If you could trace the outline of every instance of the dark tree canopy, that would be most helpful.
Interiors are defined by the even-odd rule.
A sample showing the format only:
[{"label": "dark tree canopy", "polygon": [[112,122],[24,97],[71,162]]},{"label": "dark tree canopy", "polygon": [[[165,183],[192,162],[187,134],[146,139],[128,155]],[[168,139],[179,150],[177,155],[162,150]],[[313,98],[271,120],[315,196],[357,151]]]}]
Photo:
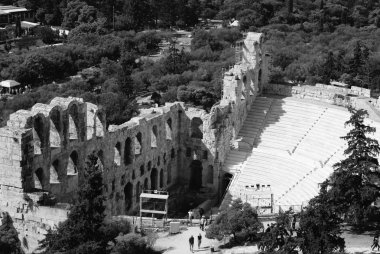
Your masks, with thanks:
[{"label": "dark tree canopy", "polygon": [[3,216],[0,227],[0,247],[1,253],[10,254],[19,254],[23,253],[22,249],[21,248],[21,243],[18,237],[18,233],[17,231],[13,225],[13,221],[11,217],[8,213],[3,213]]},{"label": "dark tree canopy", "polygon": [[230,207],[220,213],[215,220],[209,227],[206,231],[206,237],[211,238],[222,239],[224,236],[233,234],[235,242],[242,238],[243,241],[248,240],[253,240],[257,238],[257,234],[263,227],[261,222],[259,222],[257,213],[248,203],[244,203],[239,199],[234,200]]},{"label": "dark tree canopy", "polygon": [[359,225],[368,221],[368,217],[373,209],[371,205],[380,195],[380,186],[376,183],[380,177],[380,172],[378,168],[379,164],[377,158],[380,151],[380,147],[378,141],[370,136],[376,131],[374,127],[369,126],[365,124],[364,120],[368,115],[366,111],[361,109],[357,110],[350,107],[351,118],[345,123],[352,128],[345,137],[341,137],[346,140],[348,145],[344,153],[347,157],[334,165],[335,170],[331,178],[330,184],[331,188],[329,192],[334,200],[337,211],[346,215],[348,220],[355,225]]}]

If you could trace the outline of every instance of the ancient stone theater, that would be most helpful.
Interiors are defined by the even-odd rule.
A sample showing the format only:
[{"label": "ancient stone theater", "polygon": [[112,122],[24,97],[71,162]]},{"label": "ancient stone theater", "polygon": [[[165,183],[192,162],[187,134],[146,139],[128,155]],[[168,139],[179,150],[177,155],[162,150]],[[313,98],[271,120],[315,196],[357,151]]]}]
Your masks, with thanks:
[{"label": "ancient stone theater", "polygon": [[[128,214],[138,207],[140,194],[143,189],[166,190],[176,184],[188,189],[204,189],[222,201],[221,209],[233,199],[240,198],[257,208],[259,214],[268,214],[288,209],[299,210],[318,192],[318,185],[332,173],[332,164],[342,158],[345,144],[340,137],[346,133],[344,122],[350,117],[344,106],[348,104],[365,108],[371,113],[380,103],[369,100],[369,91],[361,88],[340,88],[318,84],[314,86],[292,86],[268,84],[269,55],[263,50],[263,35],[259,33],[249,33],[235,46],[236,64],[225,70],[222,78],[222,99],[207,112],[198,108],[190,107],[181,102],[167,103],[163,106],[141,109],[139,115],[120,125],[106,125],[104,112],[95,105],[78,98],[55,98],[48,104],[36,104],[29,110],[20,110],[11,114],[6,126],[0,129],[0,211],[9,213],[12,217],[25,249],[31,253],[49,229],[67,217],[67,207],[83,179],[83,169],[87,155],[94,154],[103,167],[107,214],[112,215]],[[374,114],[369,121],[376,127],[379,121]],[[47,197],[55,199],[56,203],[41,202]]]}]

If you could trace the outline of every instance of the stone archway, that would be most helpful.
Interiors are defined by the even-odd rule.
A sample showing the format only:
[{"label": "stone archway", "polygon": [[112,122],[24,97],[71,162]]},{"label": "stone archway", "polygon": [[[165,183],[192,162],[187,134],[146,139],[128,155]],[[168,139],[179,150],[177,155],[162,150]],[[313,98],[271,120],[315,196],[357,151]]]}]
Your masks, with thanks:
[{"label": "stone archway", "polygon": [[129,182],[125,185],[124,190],[125,208],[125,212],[127,212],[131,209],[133,201],[133,185]]},{"label": "stone archway", "polygon": [[225,173],[223,177],[222,185],[222,189],[224,193],[225,192],[229,184],[233,177],[233,175],[229,173]]},{"label": "stone archway", "polygon": [[203,169],[201,161],[197,160],[193,160],[190,165],[190,189],[200,189],[202,186],[202,173]]}]

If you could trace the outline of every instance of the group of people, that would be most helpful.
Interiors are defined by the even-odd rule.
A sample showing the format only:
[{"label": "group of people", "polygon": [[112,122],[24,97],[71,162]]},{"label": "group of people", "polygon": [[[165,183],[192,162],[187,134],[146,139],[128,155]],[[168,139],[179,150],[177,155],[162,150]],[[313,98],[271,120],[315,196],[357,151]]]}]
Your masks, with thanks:
[{"label": "group of people", "polygon": [[29,91],[31,88],[29,84],[28,86],[22,87],[20,86],[16,88],[9,88],[11,89],[0,87],[0,95],[10,94],[13,95],[22,94]]},{"label": "group of people", "polygon": [[[194,238],[192,234],[189,239],[189,244],[191,253],[192,252],[194,252]],[[198,249],[200,249],[201,248],[202,236],[200,232],[198,236],[197,235],[198,245]]]},{"label": "group of people", "polygon": [[[205,227],[207,224],[207,219],[204,214],[204,210],[203,208],[199,208],[198,210],[200,221],[200,228],[203,232],[205,228]],[[194,212],[191,208],[188,213],[188,222],[192,227],[192,223],[194,218]]]}]

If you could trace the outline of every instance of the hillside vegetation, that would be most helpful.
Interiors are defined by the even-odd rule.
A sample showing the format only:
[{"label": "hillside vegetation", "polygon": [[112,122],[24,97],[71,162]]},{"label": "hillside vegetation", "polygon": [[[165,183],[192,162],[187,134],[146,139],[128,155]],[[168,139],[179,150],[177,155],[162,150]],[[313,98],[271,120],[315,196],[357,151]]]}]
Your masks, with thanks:
[{"label": "hillside vegetation", "polygon": [[[373,0],[350,1],[328,0],[224,0],[90,0],[86,1],[32,0],[11,1],[1,0],[2,4],[22,5],[35,11],[35,21],[47,26],[52,25],[61,26],[71,30],[63,46],[34,49],[13,49],[14,53],[1,52],[0,75],[2,79],[14,79],[33,88],[31,92],[15,96],[11,99],[3,98],[0,102],[0,120],[5,121],[10,113],[20,109],[26,109],[38,102],[46,103],[55,96],[76,96],[104,107],[107,113],[107,124],[119,124],[131,118],[137,111],[135,99],[138,94],[149,92],[158,92],[157,104],[178,100],[208,110],[220,99],[222,76],[222,69],[234,64],[234,50],[230,47],[248,31],[263,32],[266,38],[265,49],[271,56],[272,61],[270,81],[278,83],[305,83],[313,85],[318,82],[328,83],[332,80],[338,80],[353,85],[370,88],[375,92],[380,90],[380,2]],[[182,50],[169,28],[191,29],[193,35],[190,50]],[[166,53],[159,61],[151,61],[141,57],[159,53],[159,44],[163,40],[171,43]],[[208,19],[222,19],[226,28],[216,29],[207,29]],[[228,24],[235,19],[239,20],[240,28],[227,28]],[[72,80],[67,77],[81,72],[82,79]],[[95,66],[91,71],[83,69]]]}]

